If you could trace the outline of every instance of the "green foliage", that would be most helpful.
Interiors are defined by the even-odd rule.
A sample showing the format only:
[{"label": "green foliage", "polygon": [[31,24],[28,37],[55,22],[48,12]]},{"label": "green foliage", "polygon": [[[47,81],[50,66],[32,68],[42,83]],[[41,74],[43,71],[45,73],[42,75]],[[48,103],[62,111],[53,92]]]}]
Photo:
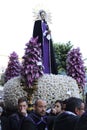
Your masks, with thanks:
[{"label": "green foliage", "polygon": [[85,70],[87,74],[87,67],[85,67]]},{"label": "green foliage", "polygon": [[72,46],[70,41],[67,43],[55,43],[54,46],[55,54],[57,66],[58,72],[59,74],[63,72],[66,73],[66,62],[67,54],[71,49],[73,46],[73,44]]},{"label": "green foliage", "polygon": [[5,77],[4,73],[1,74],[0,85],[2,85],[3,86],[5,82]]}]

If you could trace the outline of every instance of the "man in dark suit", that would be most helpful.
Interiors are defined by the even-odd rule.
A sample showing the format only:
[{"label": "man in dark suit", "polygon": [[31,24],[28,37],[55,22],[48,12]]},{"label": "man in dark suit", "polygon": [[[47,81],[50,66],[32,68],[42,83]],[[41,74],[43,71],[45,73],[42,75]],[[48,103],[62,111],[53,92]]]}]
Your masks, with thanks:
[{"label": "man in dark suit", "polygon": [[[46,115],[46,108],[47,104],[45,100],[39,99],[35,101],[34,107],[34,111],[33,111],[29,114],[28,118],[27,118],[23,121],[22,128],[21,130],[52,130],[53,125],[54,117],[50,116],[52,117]],[[32,129],[29,128],[32,127]]]},{"label": "man in dark suit", "polygon": [[72,97],[68,99],[66,105],[66,111],[61,113],[62,114],[58,115],[55,121],[54,126],[54,130],[74,130],[74,129],[79,118],[84,112],[84,103],[83,102],[80,98]]},{"label": "man in dark suit", "polygon": [[9,130],[9,125],[8,118],[4,115],[3,114],[3,109],[0,105],[0,130]]},{"label": "man in dark suit", "polygon": [[87,130],[87,110],[80,118],[76,125],[75,130]]},{"label": "man in dark suit", "polygon": [[[25,119],[28,118],[28,111],[27,113],[28,106],[28,102],[26,98],[24,97],[20,98],[18,100],[18,111],[10,116],[9,118],[10,130],[21,130],[22,129],[22,125]],[[31,126],[31,130],[34,130],[32,128]],[[31,123],[30,123],[31,125],[33,124]]]}]

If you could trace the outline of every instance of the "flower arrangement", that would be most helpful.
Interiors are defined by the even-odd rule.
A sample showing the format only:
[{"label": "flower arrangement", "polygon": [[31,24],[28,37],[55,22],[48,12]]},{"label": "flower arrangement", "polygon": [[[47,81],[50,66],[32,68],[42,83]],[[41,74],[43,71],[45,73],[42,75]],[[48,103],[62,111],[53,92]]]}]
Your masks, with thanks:
[{"label": "flower arrangement", "polygon": [[34,83],[34,81],[36,81],[39,77],[43,75],[43,68],[42,64],[41,51],[41,44],[39,43],[37,43],[38,37],[34,38],[31,38],[30,40],[26,45],[25,51],[25,55],[23,56],[22,69],[21,74],[23,78],[24,80],[25,78],[25,84],[27,85],[24,85],[28,88],[32,88],[32,87]]},{"label": "flower arrangement", "polygon": [[67,64],[66,62],[67,66],[67,75],[68,75],[74,78],[77,82],[77,84],[83,88],[83,87],[85,83],[85,68],[84,63],[82,59],[82,54],[80,53],[80,49],[78,48],[74,49],[73,49],[70,51],[69,52],[67,56],[67,62],[66,60]]},{"label": "flower arrangement", "polygon": [[11,109],[17,108],[18,103],[18,99],[21,97],[27,97],[27,92],[23,90],[23,86],[21,86],[21,76],[19,76],[17,77],[11,78],[9,81],[4,84],[4,99],[5,107]]},{"label": "flower arrangement", "polygon": [[21,70],[21,66],[18,59],[18,56],[16,52],[12,52],[10,55],[8,65],[4,75],[5,81],[6,82],[12,78],[20,75]]},{"label": "flower arrangement", "polygon": [[[79,97],[80,97],[79,90],[76,80],[71,77],[64,75],[57,75],[49,74],[51,75],[45,74],[38,79],[37,88],[34,92],[32,96],[32,101],[34,102],[37,98],[41,98],[47,101],[48,107],[49,107],[58,99],[59,99],[63,100],[72,96]],[[15,107],[16,106],[17,106],[18,97],[19,98],[23,96],[27,96],[28,91],[24,91],[24,86],[21,86],[21,77],[16,77],[12,79],[7,82],[4,86],[4,96],[5,106],[11,108]]]},{"label": "flower arrangement", "polygon": [[47,101],[48,105],[48,107],[52,105],[56,100],[61,99],[59,100],[64,100],[68,98],[74,96],[72,97],[76,96],[74,97],[80,97],[78,85],[77,86],[76,80],[69,76],[63,75],[56,75],[50,74],[52,75],[44,74],[43,76],[38,79],[38,83],[37,85],[38,89],[34,92],[32,100],[34,102],[37,98],[41,98]]}]

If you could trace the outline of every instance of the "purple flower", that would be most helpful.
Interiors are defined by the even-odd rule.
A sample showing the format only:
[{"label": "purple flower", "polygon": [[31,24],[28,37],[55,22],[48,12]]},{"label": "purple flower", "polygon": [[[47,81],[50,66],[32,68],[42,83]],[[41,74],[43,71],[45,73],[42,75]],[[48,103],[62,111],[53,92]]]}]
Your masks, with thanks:
[{"label": "purple flower", "polygon": [[39,43],[37,43],[38,37],[34,38],[31,38],[29,42],[29,43],[26,44],[27,47],[25,49],[25,55],[21,58],[23,58],[22,67],[21,75],[22,75],[25,80],[26,86],[26,87],[31,88],[33,85],[34,81],[40,77],[41,75],[42,77],[43,72],[43,68],[42,64],[38,65],[37,63],[42,62],[42,60],[41,55],[42,57],[41,50],[41,44]]},{"label": "purple flower", "polygon": [[17,56],[16,52],[14,52],[10,54],[9,59],[8,65],[5,72],[5,82],[6,82],[12,78],[20,75],[21,70],[21,66],[18,59],[18,54]]},{"label": "purple flower", "polygon": [[67,56],[66,64],[67,66],[67,75],[68,75],[74,78],[77,82],[79,86],[83,87],[85,83],[85,68],[84,63],[82,59],[82,54],[80,52],[80,48],[76,48],[78,49],[73,49],[70,51],[69,52]]}]

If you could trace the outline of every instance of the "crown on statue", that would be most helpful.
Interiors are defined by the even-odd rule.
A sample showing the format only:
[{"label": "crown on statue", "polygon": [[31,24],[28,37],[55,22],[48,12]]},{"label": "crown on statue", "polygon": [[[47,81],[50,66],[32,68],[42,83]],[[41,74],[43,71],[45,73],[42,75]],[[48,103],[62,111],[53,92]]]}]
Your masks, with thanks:
[{"label": "crown on statue", "polygon": [[[33,13],[34,21],[36,20],[40,20],[41,19],[40,14],[41,11],[43,10],[46,14],[46,21],[50,23],[52,23],[51,16],[51,15],[50,11],[46,9],[41,5],[40,7],[40,5],[38,6],[33,9]],[[42,10],[41,8],[42,6]]]}]

